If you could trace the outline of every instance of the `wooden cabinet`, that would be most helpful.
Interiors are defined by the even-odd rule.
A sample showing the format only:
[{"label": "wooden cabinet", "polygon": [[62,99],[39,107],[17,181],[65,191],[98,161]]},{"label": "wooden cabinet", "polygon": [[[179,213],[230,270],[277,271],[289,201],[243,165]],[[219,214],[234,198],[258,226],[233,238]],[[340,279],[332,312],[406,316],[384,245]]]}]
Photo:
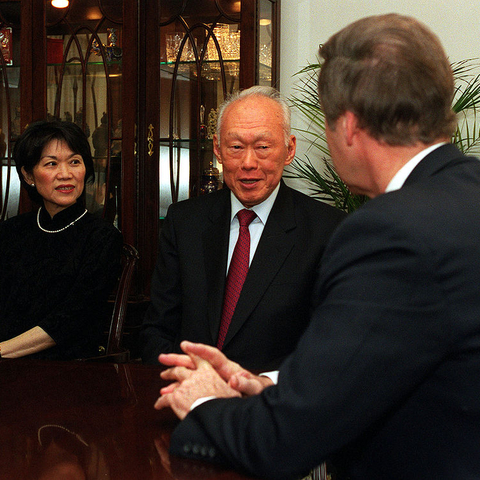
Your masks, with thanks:
[{"label": "wooden cabinet", "polygon": [[[55,117],[74,121],[83,127],[90,140],[96,168],[96,183],[88,187],[88,208],[115,223],[122,232],[125,240],[140,251],[140,260],[132,298],[140,302],[148,299],[150,277],[155,263],[159,229],[169,204],[221,186],[221,172],[213,155],[211,138],[218,106],[230,92],[256,84],[277,85],[277,63],[279,2],[274,0],[70,0],[68,8],[55,9],[49,0],[0,1],[0,43],[3,54],[0,65],[3,82],[0,86],[0,156],[2,160],[0,192],[0,212],[3,219],[33,207],[20,191],[10,156],[15,139],[27,124],[40,118]],[[8,47],[1,33],[9,35]]]},{"label": "wooden cabinet", "polygon": [[[0,221],[15,215],[19,211],[20,191],[20,183],[11,160],[11,151],[15,140],[21,132],[21,112],[20,103],[21,97],[27,101],[31,101],[31,95],[26,92],[21,95],[20,72],[24,80],[29,73],[20,70],[23,59],[21,57],[20,44],[24,42],[25,31],[21,29],[21,13],[20,2],[0,2],[0,73],[2,81],[0,83]],[[28,11],[27,7],[23,7],[24,13]]]}]

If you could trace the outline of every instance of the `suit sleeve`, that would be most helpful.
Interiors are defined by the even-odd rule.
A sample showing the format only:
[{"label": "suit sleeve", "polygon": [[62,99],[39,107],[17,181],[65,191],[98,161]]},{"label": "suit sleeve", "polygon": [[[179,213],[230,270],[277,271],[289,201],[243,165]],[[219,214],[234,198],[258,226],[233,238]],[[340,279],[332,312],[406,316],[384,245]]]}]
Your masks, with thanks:
[{"label": "suit sleeve", "polygon": [[173,352],[175,340],[179,332],[181,323],[181,286],[180,269],[174,227],[173,215],[170,209],[165,219],[160,236],[158,257],[152,278],[151,289],[151,301],[145,316],[140,335],[140,346],[142,354],[142,359],[145,363],[158,364],[158,354]]},{"label": "suit sleeve", "polygon": [[221,399],[209,401],[195,409],[179,425],[172,436],[171,453],[194,458],[208,458],[264,478],[289,478],[302,475],[308,469],[317,465],[346,445],[359,439],[366,429],[396,408],[399,399],[409,395],[439,360],[447,348],[447,333],[438,331],[445,309],[442,293],[435,279],[435,259],[427,243],[408,228],[401,228],[398,221],[365,208],[348,217],[334,235],[324,257],[321,283],[316,293],[320,301],[309,327],[300,340],[296,349],[281,366],[278,385],[267,389],[258,396],[247,399]]}]

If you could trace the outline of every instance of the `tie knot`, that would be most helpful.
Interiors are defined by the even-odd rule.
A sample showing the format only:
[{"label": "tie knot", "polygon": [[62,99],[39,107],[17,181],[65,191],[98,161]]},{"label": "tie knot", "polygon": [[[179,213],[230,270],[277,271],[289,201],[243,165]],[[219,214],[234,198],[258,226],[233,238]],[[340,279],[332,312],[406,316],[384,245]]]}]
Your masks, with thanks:
[{"label": "tie knot", "polygon": [[241,209],[237,214],[237,216],[240,226],[247,226],[247,228],[252,221],[253,221],[256,216],[255,212],[253,210]]}]

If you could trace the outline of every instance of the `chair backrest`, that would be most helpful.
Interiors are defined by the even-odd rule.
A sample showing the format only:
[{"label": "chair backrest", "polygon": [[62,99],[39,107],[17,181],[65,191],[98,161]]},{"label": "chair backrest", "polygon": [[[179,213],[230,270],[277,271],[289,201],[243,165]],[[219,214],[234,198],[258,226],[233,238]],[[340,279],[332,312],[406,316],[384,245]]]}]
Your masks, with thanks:
[{"label": "chair backrest", "polygon": [[122,341],[123,332],[126,315],[130,286],[136,263],[139,258],[137,250],[132,246],[126,243],[123,245],[122,260],[123,266],[116,293],[112,315],[106,351],[105,353],[109,355],[123,352]]}]

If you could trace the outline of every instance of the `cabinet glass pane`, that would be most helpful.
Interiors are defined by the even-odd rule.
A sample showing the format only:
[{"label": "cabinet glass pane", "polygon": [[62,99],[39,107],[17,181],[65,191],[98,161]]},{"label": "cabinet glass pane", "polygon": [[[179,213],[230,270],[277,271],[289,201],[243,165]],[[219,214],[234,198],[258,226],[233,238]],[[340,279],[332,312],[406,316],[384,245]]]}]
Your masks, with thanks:
[{"label": "cabinet glass pane", "polygon": [[5,2],[0,4],[0,74],[1,78],[0,87],[0,221],[15,216],[18,212],[20,193],[20,184],[11,156],[14,142],[20,133],[21,128],[20,119],[20,2]]},{"label": "cabinet glass pane", "polygon": [[272,85],[272,47],[273,43],[272,38],[273,34],[272,30],[273,26],[273,12],[274,4],[269,0],[260,0],[259,5],[258,53],[259,75],[259,85],[270,86]]},{"label": "cabinet glass pane", "polygon": [[221,172],[213,155],[212,139],[215,128],[217,108],[227,95],[239,89],[240,51],[240,2],[228,1],[215,2],[203,0],[181,5],[173,0],[160,3],[160,54],[161,58],[160,73],[160,166],[159,170],[160,200],[160,217],[164,216],[168,207],[171,203],[221,187]]},{"label": "cabinet glass pane", "polygon": [[[122,1],[109,1],[105,7],[101,0],[89,6],[78,0],[71,0],[69,8],[60,10],[47,5],[47,116],[75,122],[85,131],[91,145],[95,168],[95,182],[86,186],[87,196],[87,208],[92,212],[97,212],[118,225],[120,202],[121,159],[122,147],[122,25],[117,17],[122,11]],[[113,3],[118,7],[115,11]]]}]

